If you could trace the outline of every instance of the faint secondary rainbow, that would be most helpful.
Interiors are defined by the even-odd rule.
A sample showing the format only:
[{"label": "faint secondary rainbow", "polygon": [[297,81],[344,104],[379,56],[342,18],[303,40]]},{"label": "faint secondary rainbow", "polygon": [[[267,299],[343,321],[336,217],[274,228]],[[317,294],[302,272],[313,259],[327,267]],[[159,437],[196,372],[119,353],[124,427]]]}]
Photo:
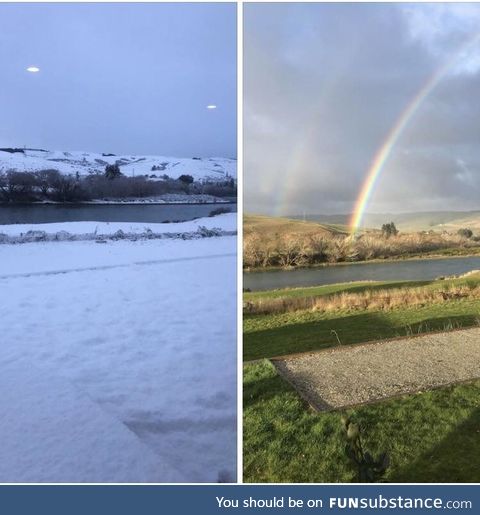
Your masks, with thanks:
[{"label": "faint secondary rainbow", "polygon": [[289,157],[285,160],[285,165],[278,168],[274,187],[268,183],[268,190],[272,196],[273,215],[278,216],[285,216],[292,212],[292,204],[301,203],[297,189],[300,179],[305,179],[312,167],[312,163],[316,158],[312,156],[311,149],[317,146],[317,132],[319,120],[322,116],[322,111],[331,94],[335,89],[341,79],[348,70],[350,65],[348,60],[338,60],[335,65],[323,79],[320,86],[317,90],[315,101],[309,107],[308,115],[302,125],[301,131],[292,142],[292,147],[289,151]]},{"label": "faint secondary rainbow", "polygon": [[351,233],[354,234],[360,226],[368,204],[374,189],[376,183],[393,149],[404,130],[418,109],[447,73],[460,59],[468,48],[479,40],[480,33],[476,33],[473,38],[469,38],[451,58],[437,71],[432,75],[417,93],[404,110],[394,124],[383,143],[375,154],[367,173],[366,177],[356,201],[354,210],[349,224]]}]

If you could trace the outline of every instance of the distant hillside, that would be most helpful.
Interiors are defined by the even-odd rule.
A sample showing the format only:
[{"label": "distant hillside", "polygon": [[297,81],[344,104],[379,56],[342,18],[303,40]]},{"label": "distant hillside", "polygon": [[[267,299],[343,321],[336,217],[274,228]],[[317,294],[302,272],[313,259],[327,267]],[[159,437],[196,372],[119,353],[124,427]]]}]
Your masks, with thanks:
[{"label": "distant hillside", "polygon": [[244,221],[243,226],[245,235],[255,232],[260,235],[276,235],[281,236],[285,234],[317,234],[322,232],[332,234],[345,233],[347,227],[330,224],[319,223],[315,221],[305,221],[286,218],[255,215],[244,215]]},{"label": "distant hillside", "polygon": [[231,178],[236,178],[237,160],[222,157],[202,158],[198,157],[182,158],[160,156],[116,155],[109,153],[102,154],[78,151],[73,152],[61,151],[55,151],[15,148],[2,148],[0,152],[0,172],[10,170],[35,172],[44,169],[56,169],[65,174],[75,174],[86,175],[90,173],[104,172],[106,164],[118,164],[122,173],[127,176],[147,175],[153,179],[161,177],[166,174],[172,179],[176,179],[183,174],[190,175],[197,181],[206,180],[213,182],[221,182]]},{"label": "distant hillside", "polygon": [[462,213],[462,217],[453,219],[447,222],[442,223],[437,226],[439,229],[443,229],[449,231],[457,230],[461,228],[468,228],[475,232],[476,231],[480,231],[480,212],[471,212],[469,213]]},{"label": "distant hillside", "polygon": [[[364,227],[370,229],[378,229],[385,223],[394,222],[398,229],[405,232],[416,231],[440,230],[454,231],[465,227],[474,230],[480,230],[480,211],[440,211],[436,212],[391,213],[377,214],[371,214],[367,213],[364,217]],[[348,225],[351,215],[346,214],[332,215],[326,215],[318,214],[306,216],[306,220],[319,223],[330,224]],[[303,219],[303,216],[293,216],[289,218],[298,220]]]}]

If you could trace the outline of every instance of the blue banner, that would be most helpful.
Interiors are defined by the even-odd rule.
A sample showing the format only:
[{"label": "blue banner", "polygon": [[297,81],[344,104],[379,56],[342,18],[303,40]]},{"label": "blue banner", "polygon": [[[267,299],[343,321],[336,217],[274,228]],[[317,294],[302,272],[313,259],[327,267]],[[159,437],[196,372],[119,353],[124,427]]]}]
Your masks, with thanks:
[{"label": "blue banner", "polygon": [[133,514],[204,515],[247,513],[345,513],[363,512],[414,513],[435,512],[439,510],[449,510],[460,513],[480,513],[480,487],[476,485],[194,485],[183,486],[151,485],[147,486],[131,485],[85,485],[71,486],[3,485],[0,490],[3,512],[10,515],[39,513],[51,515]]}]

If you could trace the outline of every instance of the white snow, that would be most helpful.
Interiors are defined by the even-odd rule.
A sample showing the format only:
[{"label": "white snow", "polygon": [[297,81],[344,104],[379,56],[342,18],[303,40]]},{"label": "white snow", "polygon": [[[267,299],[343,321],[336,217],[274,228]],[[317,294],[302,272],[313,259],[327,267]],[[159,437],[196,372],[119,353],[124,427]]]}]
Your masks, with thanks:
[{"label": "white snow", "polygon": [[71,383],[52,374],[49,369],[41,370],[30,362],[24,369],[9,365],[4,367],[0,376],[0,400],[2,447],[9,450],[1,455],[8,458],[0,460],[0,482],[20,481],[25,482],[72,482],[76,483],[109,481],[114,482],[146,482],[157,481],[180,482],[182,476],[171,465],[161,460],[125,426],[120,423]]},{"label": "white snow", "polygon": [[[88,241],[0,245],[0,319],[2,324],[0,354],[0,418],[0,482],[7,482],[197,482],[216,481],[222,471],[235,480],[236,460],[236,238],[231,236],[189,240],[110,241],[101,245]],[[231,227],[233,216],[223,215],[226,226]]]},{"label": "white snow", "polygon": [[236,231],[237,222],[237,217],[236,213],[227,213],[212,217],[200,218],[192,221],[173,223],[141,223],[119,222],[70,222],[35,224],[16,224],[0,225],[0,234],[6,234],[10,236],[19,236],[26,233],[31,230],[40,231],[44,231],[48,234],[54,234],[61,231],[65,231],[71,234],[113,234],[119,230],[121,230],[126,233],[142,233],[149,229],[156,234],[169,233],[184,233],[196,231],[200,227],[205,227],[209,229],[219,228],[225,231]]},{"label": "white snow", "polygon": [[[93,172],[104,172],[106,165],[118,162],[122,173],[128,176],[153,175],[160,177],[165,174],[174,179],[183,174],[191,175],[196,180],[208,179],[212,181],[222,181],[228,178],[236,178],[236,160],[222,157],[181,158],[162,156],[117,155],[113,156],[105,156],[100,153],[77,151],[72,152],[31,150],[26,149],[22,152],[12,153],[0,150],[0,172],[12,169],[19,171],[38,171],[44,169],[56,169],[65,174],[73,174],[77,172],[83,175]],[[152,171],[153,166],[160,167],[161,170]]]}]

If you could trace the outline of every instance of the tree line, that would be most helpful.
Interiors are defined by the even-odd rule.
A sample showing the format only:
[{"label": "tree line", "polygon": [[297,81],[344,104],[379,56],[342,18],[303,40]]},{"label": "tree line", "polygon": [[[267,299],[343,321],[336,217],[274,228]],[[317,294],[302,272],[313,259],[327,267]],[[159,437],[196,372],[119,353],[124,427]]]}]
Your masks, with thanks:
[{"label": "tree line", "polygon": [[460,229],[457,233],[439,232],[430,231],[426,232],[399,233],[392,223],[383,225],[381,230],[374,231],[353,237],[347,234],[314,233],[310,234],[297,233],[283,234],[261,234],[255,231],[251,231],[244,236],[243,255],[244,268],[281,267],[285,268],[307,266],[325,263],[354,262],[422,254],[449,249],[466,249],[480,246],[480,237],[474,235],[470,229]]},{"label": "tree line", "polygon": [[0,172],[0,202],[28,202],[43,201],[70,202],[100,199],[141,198],[173,193],[182,194],[203,194],[221,197],[229,197],[236,196],[236,185],[234,180],[230,179],[216,183],[201,183],[197,181],[190,175],[181,175],[177,180],[164,175],[160,180],[153,180],[147,176],[126,177],[122,174],[118,165],[106,165],[105,172],[92,173],[83,177],[79,173],[66,175],[55,169],[46,169],[33,172],[23,172],[15,170]]}]

